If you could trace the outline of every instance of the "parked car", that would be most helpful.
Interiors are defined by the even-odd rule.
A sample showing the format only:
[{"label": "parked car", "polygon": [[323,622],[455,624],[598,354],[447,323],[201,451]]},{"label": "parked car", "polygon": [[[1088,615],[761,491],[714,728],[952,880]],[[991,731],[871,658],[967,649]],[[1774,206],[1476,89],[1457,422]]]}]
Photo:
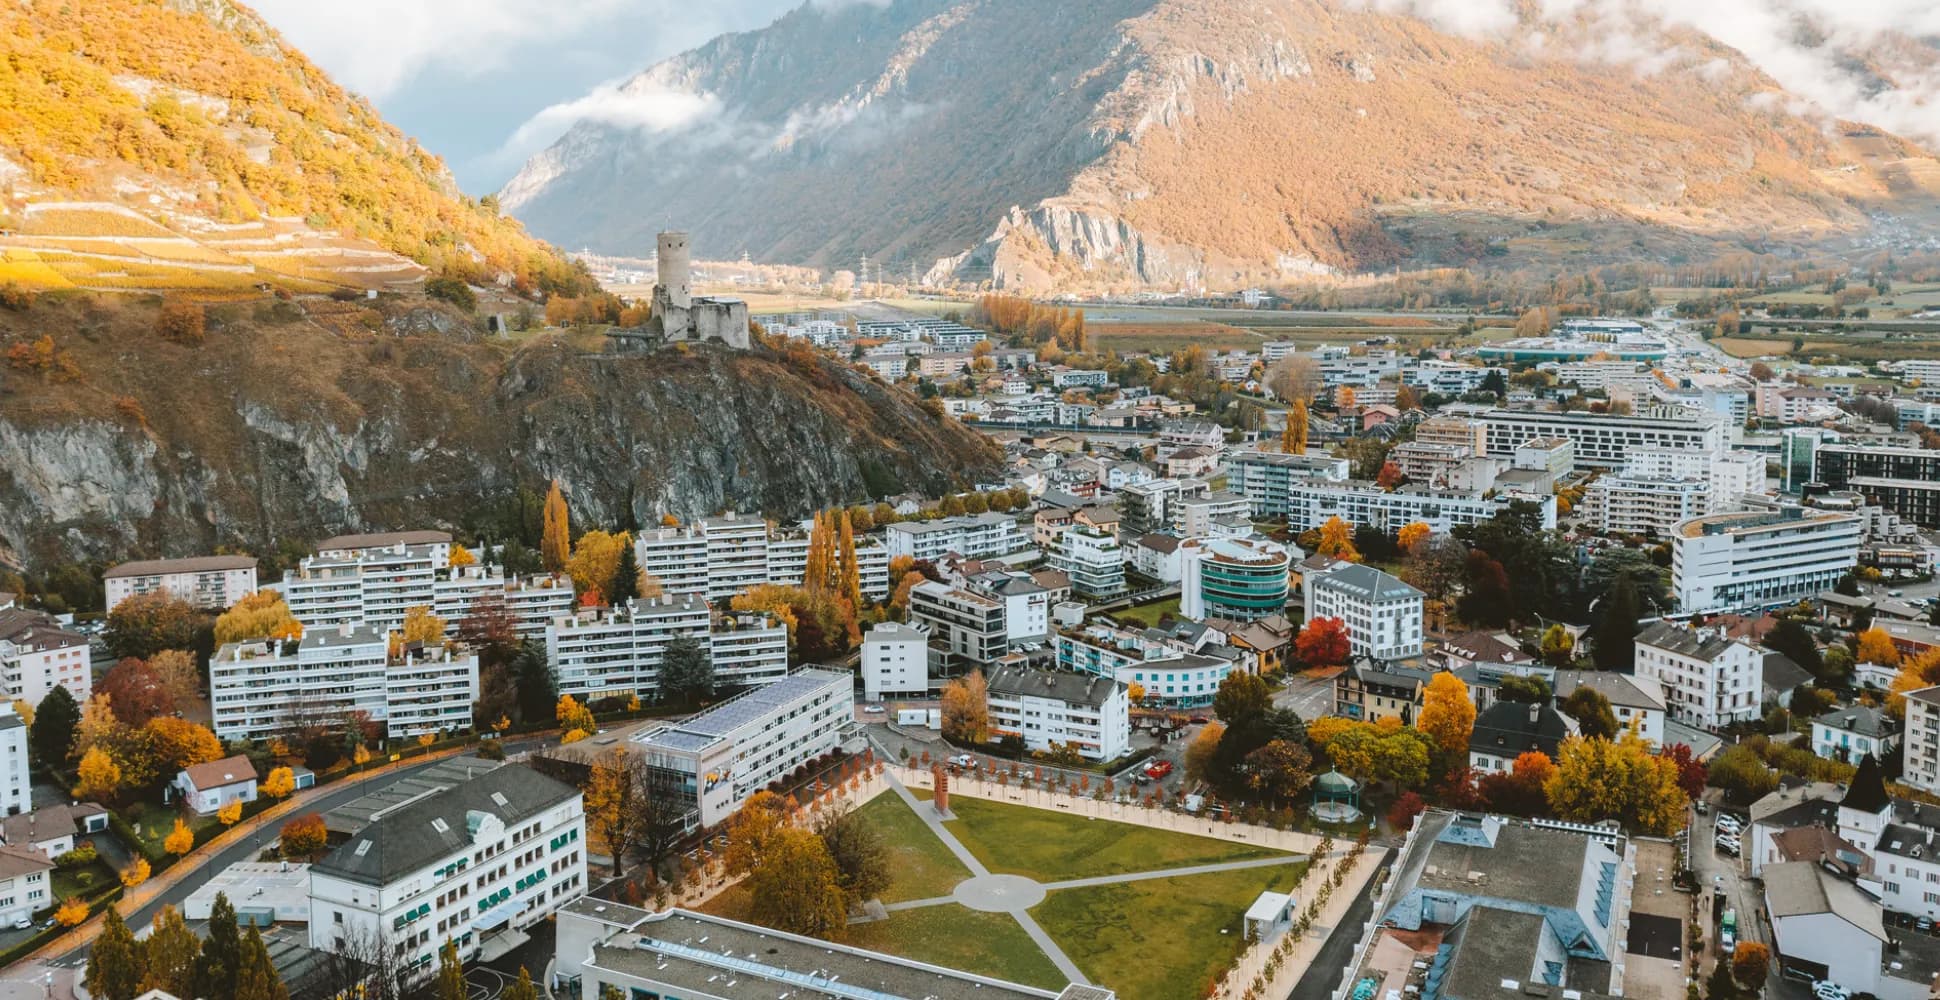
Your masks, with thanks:
[{"label": "parked car", "polygon": [[871,715],[880,715],[884,713],[884,706],[880,704],[868,704],[863,708],[864,714]]},{"label": "parked car", "polygon": [[1849,992],[1843,987],[1829,980],[1819,980],[1812,984],[1813,995],[1820,1000],[1848,1000]]},{"label": "parked car", "polygon": [[954,766],[962,768],[968,768],[974,765],[974,758],[968,754],[959,754],[948,758],[948,763]]},{"label": "parked car", "polygon": [[1727,814],[1720,814],[1716,821],[1716,827],[1721,833],[1737,834],[1742,831],[1743,823],[1734,816]]}]

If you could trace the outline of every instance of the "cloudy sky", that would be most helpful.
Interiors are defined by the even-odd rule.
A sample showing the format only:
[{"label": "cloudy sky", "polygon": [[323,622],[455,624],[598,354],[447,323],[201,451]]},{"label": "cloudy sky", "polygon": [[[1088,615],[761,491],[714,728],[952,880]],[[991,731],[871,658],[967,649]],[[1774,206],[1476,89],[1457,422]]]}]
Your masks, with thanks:
[{"label": "cloudy sky", "polygon": [[252,0],[259,13],[342,84],[371,98],[388,119],[444,157],[467,192],[482,195],[500,187],[528,156],[549,144],[569,125],[571,116],[550,108],[570,105],[671,55],[699,45],[720,32],[760,28],[803,0],[334,0]]}]

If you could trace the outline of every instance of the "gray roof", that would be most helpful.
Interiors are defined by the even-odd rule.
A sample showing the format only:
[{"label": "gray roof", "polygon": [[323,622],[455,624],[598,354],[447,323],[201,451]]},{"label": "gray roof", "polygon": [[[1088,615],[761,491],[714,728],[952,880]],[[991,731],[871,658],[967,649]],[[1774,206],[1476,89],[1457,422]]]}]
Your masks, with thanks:
[{"label": "gray roof", "polygon": [[1115,693],[1119,686],[1114,679],[1066,671],[1043,671],[1014,666],[1003,666],[996,669],[987,682],[988,692],[994,695],[1026,696],[1053,699],[1069,704],[1084,705],[1095,708],[1102,707]]},{"label": "gray roof", "polygon": [[379,887],[466,848],[470,843],[470,818],[475,814],[493,815],[509,827],[581,795],[577,789],[521,765],[510,765],[479,775],[412,802],[382,816],[314,866],[311,871]]},{"label": "gray roof", "polygon": [[1776,652],[1767,652],[1764,658],[1762,672],[1763,686],[1778,691],[1790,690],[1812,682],[1812,676],[1807,670],[1784,654]]},{"label": "gray roof", "polygon": [[1795,916],[1829,913],[1837,916],[1864,932],[1882,941],[1886,940],[1879,903],[1864,895],[1856,887],[1824,871],[1815,862],[1799,861],[1765,865],[1763,872],[1767,908],[1774,920]]},{"label": "gray roof", "polygon": [[1566,697],[1580,687],[1588,687],[1602,694],[1614,706],[1664,711],[1667,706],[1663,696],[1661,683],[1653,681],[1647,684],[1633,675],[1594,671],[1563,670],[1557,673],[1553,691],[1559,697]]},{"label": "gray roof", "polygon": [[316,547],[318,551],[388,547],[401,544],[408,545],[451,543],[453,537],[447,532],[432,530],[418,530],[339,535],[319,542]]},{"label": "gray roof", "polygon": [[252,569],[257,565],[255,557],[218,555],[173,559],[165,559],[125,562],[111,568],[104,573],[104,579],[140,576],[211,572]]},{"label": "gray roof", "polygon": [[[1478,823],[1477,816],[1435,810],[1423,815],[1415,846],[1396,866],[1397,891],[1389,898],[1399,900],[1414,886],[1535,905],[1575,909],[1581,880],[1588,876],[1585,861],[1595,840],[1581,832],[1534,826],[1524,821],[1490,818],[1481,823],[1497,822],[1492,846],[1479,838],[1452,836],[1451,825]],[[1481,876],[1479,884],[1471,879],[1472,874]]]},{"label": "gray roof", "polygon": [[1874,738],[1884,738],[1897,734],[1900,727],[1886,712],[1876,707],[1856,704],[1851,706],[1836,707],[1813,719],[1814,725],[1823,725],[1837,730]]},{"label": "gray roof", "polygon": [[1693,629],[1668,621],[1658,621],[1635,637],[1638,644],[1648,645],[1682,655],[1713,661],[1732,645],[1733,641],[1720,630],[1710,629]]},{"label": "gray roof", "polygon": [[43,612],[20,608],[0,609],[0,640],[40,649],[62,648],[86,644],[85,637],[63,628],[54,617]]},{"label": "gray roof", "polygon": [[1482,712],[1475,721],[1469,746],[1471,751],[1497,757],[1512,758],[1530,750],[1540,751],[1555,760],[1562,742],[1570,733],[1568,721],[1550,705],[1498,701]]},{"label": "gray roof", "polygon": [[1343,563],[1319,575],[1311,577],[1305,582],[1309,588],[1341,589],[1364,600],[1377,602],[1420,598],[1424,596],[1422,592],[1397,578],[1371,567],[1354,563]]},{"label": "gray roof", "polygon": [[94,803],[50,805],[27,813],[9,816],[0,821],[0,839],[15,846],[31,846],[38,843],[80,833],[82,819],[94,815],[106,815],[106,809]]},{"label": "gray roof", "polygon": [[634,738],[634,742],[688,751],[696,751],[732,735],[741,728],[766,716],[795,701],[834,685],[853,686],[853,676],[846,672],[811,668],[796,671],[774,682],[751,689],[684,721],[658,727]]}]

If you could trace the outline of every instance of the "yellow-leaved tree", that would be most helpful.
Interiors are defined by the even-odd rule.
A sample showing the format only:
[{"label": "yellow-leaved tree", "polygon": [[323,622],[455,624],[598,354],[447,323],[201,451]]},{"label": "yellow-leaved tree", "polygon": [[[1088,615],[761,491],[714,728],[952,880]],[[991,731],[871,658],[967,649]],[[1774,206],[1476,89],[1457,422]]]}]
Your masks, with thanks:
[{"label": "yellow-leaved tree", "polygon": [[295,783],[292,769],[286,766],[272,769],[263,781],[260,787],[262,794],[274,799],[286,797],[294,791]]},{"label": "yellow-leaved tree", "polygon": [[118,792],[122,778],[122,770],[106,750],[98,746],[88,749],[82,758],[77,769],[77,783],[73,792],[77,799],[89,801],[111,801]]},{"label": "yellow-leaved tree", "polygon": [[1855,654],[1858,662],[1879,664],[1887,666],[1898,666],[1901,661],[1901,654],[1889,635],[1882,627],[1872,627],[1859,635]]},{"label": "yellow-leaved tree", "polygon": [[1665,837],[1682,828],[1689,799],[1679,784],[1679,766],[1673,758],[1652,753],[1649,743],[1627,729],[1615,740],[1571,736],[1561,746],[1554,773],[1543,786],[1550,805],[1561,819],[1579,822],[1594,822],[1614,817],[1630,829]]},{"label": "yellow-leaved tree", "polygon": [[225,827],[233,825],[241,819],[243,802],[239,799],[233,799],[218,809],[217,818]]},{"label": "yellow-leaved tree", "polygon": [[476,565],[478,559],[466,546],[453,542],[448,559],[449,565],[453,568],[462,568]]},{"label": "yellow-leaved tree", "polygon": [[293,616],[282,594],[274,590],[262,589],[244,597],[217,618],[214,628],[217,644],[264,639],[280,640],[301,638],[304,629]]},{"label": "yellow-leaved tree", "polygon": [[1425,689],[1423,707],[1417,721],[1417,727],[1429,735],[1444,752],[1466,754],[1477,713],[1466,686],[1452,671],[1440,671],[1433,676]]},{"label": "yellow-leaved tree", "polygon": [[540,552],[542,563],[548,573],[557,573],[564,571],[572,550],[568,510],[559,481],[555,478],[550,484],[544,504]]},{"label": "yellow-leaved tree", "polygon": [[1433,527],[1426,523],[1417,521],[1404,525],[1397,534],[1397,545],[1405,553],[1411,552],[1423,541],[1433,535]]},{"label": "yellow-leaved tree", "polygon": [[124,887],[129,888],[137,887],[147,881],[151,873],[151,866],[145,858],[138,858],[129,867],[121,872],[119,878]]},{"label": "yellow-leaved tree", "polygon": [[980,670],[973,670],[970,674],[946,684],[941,693],[942,730],[947,737],[965,742],[978,743],[985,742],[989,737],[989,719],[987,683]]},{"label": "yellow-leaved tree", "polygon": [[568,733],[577,732],[581,734],[581,738],[592,733],[597,726],[591,711],[584,706],[569,694],[563,694],[556,703],[555,716],[562,730]]},{"label": "yellow-leaved tree", "polygon": [[1320,527],[1320,541],[1315,554],[1330,556],[1347,562],[1361,562],[1362,556],[1354,544],[1352,527],[1340,517],[1334,515]]},{"label": "yellow-leaved tree", "polygon": [[593,530],[582,534],[574,546],[565,570],[573,581],[577,592],[583,595],[589,592],[604,594],[616,576],[624,549],[631,545],[631,536],[626,533],[610,533],[600,530]]},{"label": "yellow-leaved tree", "polygon": [[174,820],[173,828],[164,840],[163,845],[166,851],[177,856],[186,855],[194,846],[194,834],[179,817]]}]

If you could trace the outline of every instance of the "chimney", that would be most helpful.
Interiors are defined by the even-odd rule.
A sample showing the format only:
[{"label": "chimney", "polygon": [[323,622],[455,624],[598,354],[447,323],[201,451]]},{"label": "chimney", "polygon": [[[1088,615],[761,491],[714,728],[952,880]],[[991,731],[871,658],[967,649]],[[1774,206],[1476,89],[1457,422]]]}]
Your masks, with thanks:
[{"label": "chimney", "polygon": [[1532,703],[1529,705],[1528,712],[1529,723],[1533,726],[1538,723],[1540,714],[1540,703]]}]

